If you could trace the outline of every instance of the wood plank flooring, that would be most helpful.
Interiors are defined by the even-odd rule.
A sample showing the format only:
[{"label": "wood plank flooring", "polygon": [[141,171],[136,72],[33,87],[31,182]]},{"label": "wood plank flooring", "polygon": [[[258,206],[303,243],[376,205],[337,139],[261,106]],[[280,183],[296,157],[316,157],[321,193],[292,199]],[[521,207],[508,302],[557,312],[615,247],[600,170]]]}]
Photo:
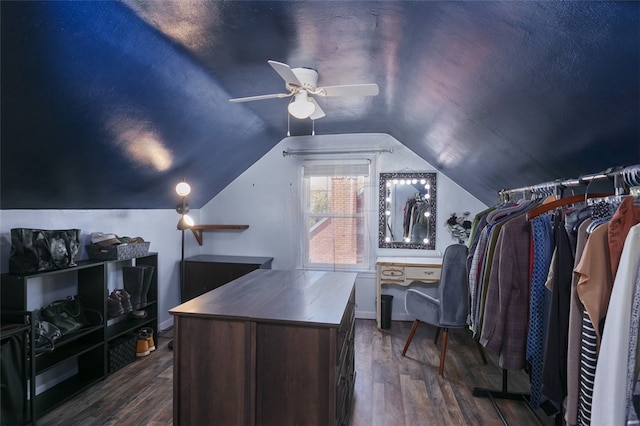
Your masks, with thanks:
[{"label": "wood plank flooring", "polygon": [[[488,353],[489,363],[484,366],[470,334],[463,330],[454,330],[450,332],[444,378],[438,376],[440,348],[433,343],[436,328],[426,325],[420,325],[405,358],[401,354],[412,323],[394,321],[390,330],[378,331],[373,320],[356,320],[355,350],[356,380],[351,426],[503,425],[489,398],[473,397],[473,387],[501,390],[502,376],[494,356]],[[137,360],[38,420],[38,425],[152,425],[172,425],[172,387],[173,365],[172,352],[166,348],[171,336],[168,330],[155,337],[158,349],[149,356]],[[495,400],[510,425],[553,425],[554,421],[539,410],[537,418],[524,402],[504,400]],[[509,391],[528,392],[528,380],[524,372],[509,372]]]}]

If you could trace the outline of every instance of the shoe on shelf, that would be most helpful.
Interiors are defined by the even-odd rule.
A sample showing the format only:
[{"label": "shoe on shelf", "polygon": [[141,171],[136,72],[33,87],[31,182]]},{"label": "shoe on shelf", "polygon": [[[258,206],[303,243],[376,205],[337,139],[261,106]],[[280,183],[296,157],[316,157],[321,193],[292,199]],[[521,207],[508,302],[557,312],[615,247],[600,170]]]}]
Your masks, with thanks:
[{"label": "shoe on shelf", "polygon": [[137,336],[136,351],[136,357],[144,357],[149,355],[150,351],[148,343],[148,336],[146,332],[140,331]]},{"label": "shoe on shelf", "polygon": [[153,336],[154,332],[152,328],[150,327],[145,327],[140,330],[140,332],[143,332],[147,334],[147,339],[149,351],[155,351],[156,349]]},{"label": "shoe on shelf", "polygon": [[123,283],[124,289],[131,295],[131,303],[134,310],[140,309],[142,306],[141,301],[144,284],[144,272],[142,268],[135,266],[124,266],[122,270]]},{"label": "shoe on shelf", "polygon": [[125,313],[130,312],[133,310],[130,294],[125,290],[123,289],[117,289],[116,288],[115,293],[120,299],[123,308]]},{"label": "shoe on shelf", "polygon": [[107,314],[109,318],[113,318],[125,313],[120,297],[113,291],[109,296],[107,300]]},{"label": "shoe on shelf", "polygon": [[140,307],[144,307],[148,305],[149,300],[148,299],[148,293],[155,269],[155,267],[150,265],[142,265],[138,267],[143,270],[143,285],[141,295]]},{"label": "shoe on shelf", "polygon": [[131,312],[131,317],[135,318],[136,319],[143,319],[147,317],[147,312],[144,310],[135,310]]}]

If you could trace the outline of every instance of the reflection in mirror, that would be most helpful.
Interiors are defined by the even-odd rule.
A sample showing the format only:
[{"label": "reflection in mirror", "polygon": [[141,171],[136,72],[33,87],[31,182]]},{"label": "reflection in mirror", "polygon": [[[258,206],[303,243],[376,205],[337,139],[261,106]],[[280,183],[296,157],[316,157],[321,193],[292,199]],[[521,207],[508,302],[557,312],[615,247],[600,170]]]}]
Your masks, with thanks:
[{"label": "reflection in mirror", "polygon": [[436,173],[381,173],[379,185],[379,248],[427,249],[431,250],[435,249],[436,231]]}]

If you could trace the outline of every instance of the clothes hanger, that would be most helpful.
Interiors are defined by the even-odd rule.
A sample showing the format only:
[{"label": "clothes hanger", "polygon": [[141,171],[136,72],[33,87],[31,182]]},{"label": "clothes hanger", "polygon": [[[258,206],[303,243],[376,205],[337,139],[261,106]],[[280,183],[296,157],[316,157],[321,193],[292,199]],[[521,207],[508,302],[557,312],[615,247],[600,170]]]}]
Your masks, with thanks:
[{"label": "clothes hanger", "polygon": [[527,220],[530,220],[538,216],[554,209],[558,207],[561,207],[581,202],[583,202],[587,199],[594,198],[599,198],[606,197],[613,194],[607,193],[593,193],[591,194],[581,194],[570,196],[546,203],[534,208],[527,213]]}]

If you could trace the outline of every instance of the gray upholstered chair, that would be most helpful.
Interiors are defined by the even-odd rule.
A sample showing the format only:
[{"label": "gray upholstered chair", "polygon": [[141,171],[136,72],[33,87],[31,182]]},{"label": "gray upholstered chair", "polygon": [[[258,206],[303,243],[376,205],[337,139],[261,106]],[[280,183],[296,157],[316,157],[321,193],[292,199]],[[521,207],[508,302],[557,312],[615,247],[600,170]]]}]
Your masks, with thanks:
[{"label": "gray upholstered chair", "polygon": [[[468,248],[462,244],[455,244],[448,246],[444,253],[440,281],[435,284],[428,284],[417,281],[411,283],[409,288],[405,293],[405,309],[415,320],[401,355],[405,356],[414,335],[420,322],[428,323],[437,327],[434,343],[436,345],[441,329],[443,333],[439,372],[440,376],[443,376],[449,328],[462,328],[467,327],[467,319],[469,312],[469,295],[468,276],[466,266]],[[483,362],[487,363],[485,355],[480,344],[476,341],[477,346],[480,352]]]}]

